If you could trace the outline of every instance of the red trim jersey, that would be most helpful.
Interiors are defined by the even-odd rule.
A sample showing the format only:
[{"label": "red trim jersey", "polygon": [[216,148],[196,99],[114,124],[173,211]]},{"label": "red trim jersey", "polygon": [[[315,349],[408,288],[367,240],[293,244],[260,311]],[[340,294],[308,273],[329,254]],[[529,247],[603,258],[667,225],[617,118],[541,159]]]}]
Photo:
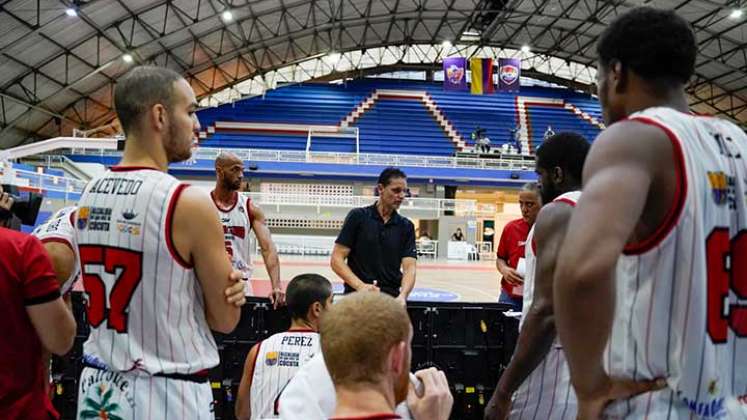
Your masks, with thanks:
[{"label": "red trim jersey", "polygon": [[71,290],[75,281],[79,277],[80,271],[79,259],[77,241],[75,233],[74,222],[75,212],[78,207],[72,206],[61,208],[56,212],[45,222],[37,226],[31,234],[36,237],[43,243],[54,242],[61,243],[69,247],[75,256],[74,268],[69,276],[62,285],[61,292],[63,295]]},{"label": "red trim jersey", "polygon": [[251,410],[252,419],[262,419],[279,418],[279,400],[281,393],[300,368],[311,360],[314,355],[321,352],[319,334],[311,330],[301,329],[296,330],[292,329],[286,332],[276,334],[259,343],[256,358],[253,364],[253,372],[250,390]]},{"label": "red trim jersey", "polygon": [[[545,357],[514,394],[509,419],[571,419],[576,418],[577,408],[577,400],[571,384],[569,368],[564,354],[557,338]],[[534,225],[528,235],[525,255],[527,272],[525,276],[521,328],[533,302],[537,250],[534,238]],[[560,195],[552,202],[561,203],[574,207],[581,195],[581,191],[572,191]]]},{"label": "red trim jersey", "polygon": [[627,245],[617,264],[615,316],[605,361],[606,369],[611,376],[635,379],[667,378],[668,388],[613,404],[606,412],[611,415],[624,415],[628,418],[671,419],[692,418],[747,418],[747,314],[747,135],[734,124],[714,118],[693,116],[667,108],[651,108],[632,115],[629,120],[660,129],[671,140],[677,180],[674,199],[663,223],[650,237]]},{"label": "red trim jersey", "polygon": [[190,374],[219,365],[219,357],[215,341],[206,320],[204,296],[190,261],[185,261],[175,250],[172,235],[173,213],[180,195],[187,186],[172,176],[154,169],[115,167],[89,182],[82,193],[76,219],[83,285],[87,296],[87,319],[90,325],[90,336],[83,346],[87,361],[113,371],[136,371],[148,374],[165,373]]},{"label": "red trim jersey", "polygon": [[251,256],[253,252],[253,242],[250,233],[252,229],[253,216],[251,213],[251,200],[247,195],[234,192],[233,199],[233,205],[228,208],[223,208],[215,201],[214,192],[211,192],[211,196],[218,211],[223,227],[226,250],[230,257],[233,267],[238,270],[243,272],[246,280],[250,279],[253,271],[253,266]]}]

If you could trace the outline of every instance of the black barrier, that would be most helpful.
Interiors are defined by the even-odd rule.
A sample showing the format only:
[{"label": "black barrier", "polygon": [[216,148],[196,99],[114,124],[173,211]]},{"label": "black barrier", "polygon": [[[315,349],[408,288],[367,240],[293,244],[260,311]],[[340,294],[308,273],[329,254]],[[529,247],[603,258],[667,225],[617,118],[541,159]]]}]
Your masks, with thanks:
[{"label": "black barrier", "polygon": [[[455,401],[451,418],[461,420],[482,419],[484,406],[489,399],[500,375],[511,357],[518,333],[518,322],[503,315],[509,306],[497,304],[448,303],[417,302],[408,305],[408,311],[413,325],[412,370],[433,366],[437,367],[446,373]],[[286,309],[274,310],[267,299],[251,298],[243,308],[241,320],[233,333],[227,335],[214,333],[222,364],[210,371],[210,380],[214,395],[214,410],[216,419],[234,419],[234,402],[247,353],[255,343],[273,334],[288,329],[291,320]],[[54,403],[63,419],[75,419],[77,399],[77,382],[81,369],[82,344],[88,336],[89,328],[86,320],[84,294],[74,291],[72,299],[78,330],[73,350],[64,358],[55,357],[53,361]]]}]

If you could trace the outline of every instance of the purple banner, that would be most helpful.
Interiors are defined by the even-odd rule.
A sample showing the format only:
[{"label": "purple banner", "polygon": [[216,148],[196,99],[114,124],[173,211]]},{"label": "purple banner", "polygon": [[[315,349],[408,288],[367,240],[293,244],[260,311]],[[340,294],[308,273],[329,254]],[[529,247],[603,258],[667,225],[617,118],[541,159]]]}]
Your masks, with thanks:
[{"label": "purple banner", "polygon": [[445,58],[443,62],[444,78],[444,90],[455,90],[462,91],[467,90],[466,73],[466,59],[462,57],[453,57],[451,58]]},{"label": "purple banner", "polygon": [[498,77],[499,85],[499,91],[504,92],[518,92],[520,89],[521,61],[520,59],[510,58],[501,58],[499,61]]}]

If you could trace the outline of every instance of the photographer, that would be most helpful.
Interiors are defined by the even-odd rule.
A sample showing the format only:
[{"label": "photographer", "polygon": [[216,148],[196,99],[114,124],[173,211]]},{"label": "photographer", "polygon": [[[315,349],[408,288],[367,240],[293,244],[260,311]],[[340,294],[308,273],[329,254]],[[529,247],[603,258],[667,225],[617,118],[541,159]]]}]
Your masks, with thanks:
[{"label": "photographer", "polygon": [[12,212],[14,199],[0,187],[0,248],[4,250],[0,257],[0,326],[5,336],[0,341],[0,411],[0,418],[46,419],[59,417],[45,391],[45,377],[42,364],[42,350],[46,349],[54,354],[63,355],[72,347],[75,333],[75,320],[61,299],[59,286],[49,259],[40,242],[34,237],[5,228],[14,214],[24,220],[26,215]]}]

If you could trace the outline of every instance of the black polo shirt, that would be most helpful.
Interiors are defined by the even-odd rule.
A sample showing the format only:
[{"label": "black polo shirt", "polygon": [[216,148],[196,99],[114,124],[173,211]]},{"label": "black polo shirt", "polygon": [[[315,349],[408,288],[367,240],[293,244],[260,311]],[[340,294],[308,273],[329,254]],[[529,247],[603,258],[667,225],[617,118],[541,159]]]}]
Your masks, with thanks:
[{"label": "black polo shirt", "polygon": [[[364,282],[371,285],[375,279],[381,291],[396,297],[399,293],[402,279],[401,260],[405,257],[417,257],[415,241],[414,226],[412,222],[395,211],[386,224],[380,216],[375,203],[369,207],[351,209],[335,242],[351,249],[347,259],[347,264],[358,278]],[[345,283],[345,294],[355,290]]]}]

